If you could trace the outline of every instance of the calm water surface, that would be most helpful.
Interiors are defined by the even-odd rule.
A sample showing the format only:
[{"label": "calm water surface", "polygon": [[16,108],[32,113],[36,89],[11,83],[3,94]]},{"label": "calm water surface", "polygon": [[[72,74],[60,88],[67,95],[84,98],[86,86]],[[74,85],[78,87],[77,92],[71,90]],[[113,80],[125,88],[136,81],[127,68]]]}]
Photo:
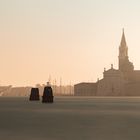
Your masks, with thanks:
[{"label": "calm water surface", "polygon": [[55,97],[55,102],[52,104],[42,104],[41,101],[29,102],[27,98],[8,98],[0,97],[0,140],[140,140],[140,97],[132,98],[125,98],[127,97],[119,98],[102,98],[84,97],[86,98],[80,97]]}]

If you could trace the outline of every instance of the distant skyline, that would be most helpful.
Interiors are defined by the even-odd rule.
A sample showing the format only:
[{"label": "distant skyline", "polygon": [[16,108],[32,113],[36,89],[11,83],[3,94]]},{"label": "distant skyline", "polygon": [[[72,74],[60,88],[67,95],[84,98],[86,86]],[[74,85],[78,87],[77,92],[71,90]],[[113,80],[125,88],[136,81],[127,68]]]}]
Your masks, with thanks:
[{"label": "distant skyline", "polygon": [[130,59],[134,64],[135,69],[140,69],[140,54],[139,56],[140,48],[140,15],[139,0],[105,0],[33,0],[0,0],[0,74],[0,85],[27,86],[33,86],[38,83],[42,84],[47,82],[50,75],[52,80],[57,80],[58,86],[60,82],[60,78],[62,78],[62,84],[74,84],[80,82],[95,82],[99,78],[101,79],[104,68],[109,69],[113,63],[114,68],[118,69],[118,52],[122,34],[122,28],[124,28],[128,50],[128,54]]}]

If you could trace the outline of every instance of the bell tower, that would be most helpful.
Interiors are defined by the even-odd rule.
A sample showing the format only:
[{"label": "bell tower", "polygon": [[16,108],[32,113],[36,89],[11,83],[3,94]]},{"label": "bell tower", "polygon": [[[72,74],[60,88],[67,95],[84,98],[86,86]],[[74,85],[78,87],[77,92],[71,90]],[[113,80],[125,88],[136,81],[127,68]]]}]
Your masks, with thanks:
[{"label": "bell tower", "polygon": [[128,48],[126,42],[124,31],[124,28],[123,31],[122,36],[119,48],[119,70],[123,72],[123,73],[128,72],[132,72],[134,69],[133,63],[130,62],[128,56]]}]

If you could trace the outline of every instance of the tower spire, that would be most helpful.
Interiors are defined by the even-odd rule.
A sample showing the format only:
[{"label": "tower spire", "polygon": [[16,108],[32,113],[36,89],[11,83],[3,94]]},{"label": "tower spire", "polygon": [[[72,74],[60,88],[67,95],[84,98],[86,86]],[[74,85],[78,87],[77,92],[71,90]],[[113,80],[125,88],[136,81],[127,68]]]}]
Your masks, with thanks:
[{"label": "tower spire", "polygon": [[120,45],[119,50],[119,57],[123,58],[128,57],[128,48],[126,42],[124,31],[124,27],[122,30],[122,36]]},{"label": "tower spire", "polygon": [[126,39],[125,38],[124,27],[122,30],[122,36],[121,40],[120,47],[124,47],[127,48]]},{"label": "tower spire", "polygon": [[124,27],[122,30],[122,36],[119,48],[119,70],[121,70],[123,72],[129,71],[133,71],[134,68],[133,64],[129,61],[128,56],[128,48],[126,42],[124,30]]}]

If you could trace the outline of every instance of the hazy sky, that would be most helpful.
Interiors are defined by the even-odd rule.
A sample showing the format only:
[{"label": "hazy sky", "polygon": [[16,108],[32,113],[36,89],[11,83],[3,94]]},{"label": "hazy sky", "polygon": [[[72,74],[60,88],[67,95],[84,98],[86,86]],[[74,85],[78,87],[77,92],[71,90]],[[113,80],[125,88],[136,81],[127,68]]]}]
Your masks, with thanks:
[{"label": "hazy sky", "polygon": [[7,85],[11,84],[17,86],[34,85],[38,83],[45,84],[50,74],[52,81],[56,79],[58,85],[61,77],[62,77],[62,84],[69,84],[71,80],[72,84],[83,81],[88,82],[93,82],[97,80],[97,78],[102,78],[102,73],[104,68],[109,69],[112,62],[114,64],[114,68],[118,68],[118,49],[120,42],[122,33],[122,29],[124,26],[127,43],[129,50],[129,59],[134,63],[135,69],[140,69],[140,4],[140,0],[0,0],[0,85]]}]

